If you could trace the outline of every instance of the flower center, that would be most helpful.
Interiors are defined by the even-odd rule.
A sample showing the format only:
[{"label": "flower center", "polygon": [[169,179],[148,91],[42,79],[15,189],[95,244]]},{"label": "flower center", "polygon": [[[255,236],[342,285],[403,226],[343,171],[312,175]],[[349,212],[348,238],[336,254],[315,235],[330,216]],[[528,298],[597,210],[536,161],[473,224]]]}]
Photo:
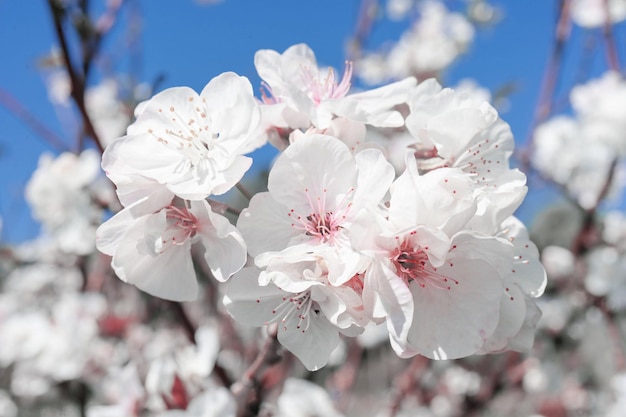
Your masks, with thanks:
[{"label": "flower center", "polygon": [[[313,313],[316,315],[320,313],[319,306],[311,298],[310,291],[305,291],[296,294],[286,295],[282,297],[282,302],[272,310],[273,318],[267,323],[279,322],[285,332],[288,330],[288,321],[296,320],[290,324],[295,324],[296,329],[304,333],[308,330],[310,323],[310,314]],[[261,301],[260,297],[257,302]]]},{"label": "flower center", "polygon": [[351,85],[351,79],[353,71],[353,63],[347,60],[343,76],[339,84],[335,76],[335,71],[330,67],[325,78],[321,80],[318,74],[314,74],[307,66],[302,67],[302,79],[307,89],[308,95],[317,106],[324,100],[341,98],[347,95]]},{"label": "flower center", "polygon": [[338,232],[343,228],[342,225],[351,209],[352,204],[349,200],[355,188],[350,188],[337,205],[332,205],[338,211],[327,210],[327,203],[326,199],[327,189],[323,189],[321,195],[317,197],[312,197],[307,187],[304,191],[312,211],[306,216],[298,214],[293,208],[287,214],[292,220],[291,226],[303,230],[306,235],[313,237],[320,243],[324,243],[328,242],[334,244],[334,239]]},{"label": "flower center", "polygon": [[451,290],[451,284],[459,285],[458,281],[454,279],[437,272],[437,268],[433,267],[430,263],[425,248],[419,246],[415,247],[409,242],[405,241],[392,253],[391,260],[399,277],[403,279],[408,286],[412,282],[417,283],[420,287],[424,288],[428,285],[432,287],[440,289]]},{"label": "flower center", "polygon": [[331,211],[327,213],[313,213],[306,218],[307,222],[305,223],[306,233],[307,235],[316,237],[322,241],[327,241],[330,237],[332,233],[340,229],[340,227],[335,220]]},{"label": "flower center", "polygon": [[183,245],[188,239],[192,239],[196,234],[199,227],[197,218],[184,207],[181,208],[171,205],[166,208],[166,227],[161,236],[160,243],[157,247],[157,252],[162,253],[174,245]]}]

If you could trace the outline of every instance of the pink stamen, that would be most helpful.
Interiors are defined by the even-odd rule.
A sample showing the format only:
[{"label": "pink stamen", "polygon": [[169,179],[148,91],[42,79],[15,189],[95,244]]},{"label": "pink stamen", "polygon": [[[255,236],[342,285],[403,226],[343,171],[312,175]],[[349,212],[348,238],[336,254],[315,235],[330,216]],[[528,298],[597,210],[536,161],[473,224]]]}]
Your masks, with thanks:
[{"label": "pink stamen", "polygon": [[[454,279],[437,272],[437,268],[432,267],[429,261],[428,256],[424,249],[420,246],[414,247],[407,241],[405,241],[392,253],[391,260],[396,269],[396,273],[404,280],[407,285],[414,280],[420,287],[425,288],[427,284],[432,287],[440,289],[451,290],[451,283],[458,285],[458,281]],[[451,268],[454,265],[450,264]]]},{"label": "pink stamen", "polygon": [[302,78],[308,90],[309,96],[317,106],[325,100],[341,98],[347,95],[351,86],[351,80],[353,72],[353,63],[350,61],[346,61],[346,64],[341,82],[337,83],[334,70],[331,68],[329,69],[326,77],[322,80],[315,76],[308,67],[302,67]]}]

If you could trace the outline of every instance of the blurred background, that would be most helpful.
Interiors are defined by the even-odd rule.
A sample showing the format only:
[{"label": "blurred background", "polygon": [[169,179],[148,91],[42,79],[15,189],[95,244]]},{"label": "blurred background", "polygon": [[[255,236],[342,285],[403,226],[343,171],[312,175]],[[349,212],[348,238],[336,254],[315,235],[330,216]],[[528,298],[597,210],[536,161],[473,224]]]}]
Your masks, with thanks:
[{"label": "blurred background", "polygon": [[[261,81],[254,66],[254,53],[263,48],[281,52],[297,43],[307,43],[315,52],[319,65],[343,69],[345,60],[355,61],[354,90],[365,89],[412,75],[421,80],[436,76],[444,87],[465,88],[491,102],[513,131],[517,148],[511,162],[528,175],[529,194],[516,214],[527,225],[549,275],[547,293],[537,301],[543,315],[539,322],[534,349],[530,354],[508,353],[459,361],[398,360],[376,337],[345,345],[336,363],[314,375],[299,371],[300,380],[287,384],[270,415],[336,416],[626,416],[626,220],[624,213],[626,134],[626,84],[622,77],[626,54],[626,0],[547,0],[543,1],[443,0],[246,1],[242,0],[43,0],[35,2],[0,0],[0,205],[2,256],[0,307],[0,417],[88,415],[94,417],[160,414],[153,410],[188,408],[186,416],[230,415],[216,405],[201,415],[187,407],[193,395],[176,392],[176,378],[168,387],[168,398],[158,395],[165,367],[184,364],[192,369],[215,363],[199,377],[226,381],[243,368],[238,361],[260,349],[246,331],[219,322],[220,312],[201,302],[180,307],[128,291],[106,273],[108,259],[89,256],[94,247],[75,244],[112,212],[82,208],[110,198],[112,190],[92,163],[98,147],[90,138],[94,130],[104,144],[124,134],[136,104],[171,86],[188,86],[199,92],[210,79],[228,70],[249,78],[259,98]],[[90,200],[79,194],[57,206],[41,205],[36,185],[27,186],[35,171],[65,152],[79,153],[87,148],[96,151],[63,175],[74,178],[75,187],[89,190]],[[164,342],[183,332],[192,340],[195,329],[221,333],[222,348],[200,343],[171,346]],[[255,164],[244,180],[252,184],[266,170],[276,151],[268,145],[254,153]],[[85,75],[76,97],[66,70],[62,41],[71,53],[72,65]],[[68,295],[83,292],[85,284],[108,295],[87,300]],[[45,318],[33,310],[14,319],[19,305],[45,305]],[[45,245],[63,234],[64,256]],[[68,218],[82,218],[89,230],[67,227]],[[143,358],[143,365],[127,366],[134,354]],[[51,330],[50,323],[68,323],[62,332]],[[210,403],[220,405],[220,394],[214,394]],[[220,291],[208,289],[205,301]],[[86,127],[83,111],[94,123]]]}]

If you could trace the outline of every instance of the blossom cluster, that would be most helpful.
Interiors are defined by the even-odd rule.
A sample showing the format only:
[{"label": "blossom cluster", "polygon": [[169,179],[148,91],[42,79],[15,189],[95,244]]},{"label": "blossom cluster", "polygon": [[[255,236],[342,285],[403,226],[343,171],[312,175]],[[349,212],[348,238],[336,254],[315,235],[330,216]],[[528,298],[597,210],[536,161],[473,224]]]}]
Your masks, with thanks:
[{"label": "blossom cluster", "polygon": [[626,134],[626,123],[620,110],[626,102],[626,84],[621,75],[614,72],[607,72],[600,78],[575,87],[570,94],[570,99],[574,112],[574,116],[562,115],[555,116],[540,125],[537,129],[535,135],[533,156],[531,161],[534,167],[546,177],[565,187],[573,199],[586,210],[596,207],[606,194],[616,199],[624,185],[624,158],[626,154],[626,147],[623,139]]},{"label": "blossom cluster", "polygon": [[[42,232],[38,239],[21,244],[0,243],[0,417],[56,416],[81,417],[315,417],[453,417],[482,415],[623,417],[626,400],[626,220],[623,213],[625,129],[622,109],[626,95],[617,45],[626,15],[626,0],[576,0],[555,2],[557,39],[567,52],[555,47],[527,147],[514,155],[512,132],[500,116],[513,122],[520,106],[510,88],[484,72],[481,81],[494,88],[492,94],[472,80],[447,85],[446,71],[483,36],[478,32],[535,5],[492,5],[486,0],[451,1],[421,0],[364,1],[345,61],[338,69],[321,67],[310,47],[300,43],[282,51],[260,50],[254,58],[260,86],[232,72],[217,76],[200,93],[186,87],[170,88],[149,99],[162,80],[142,83],[139,74],[116,72],[120,51],[107,55],[111,42],[107,32],[116,18],[130,22],[127,43],[136,36],[137,11],[113,0],[97,21],[91,19],[101,9],[74,0],[57,2],[62,33],[79,36],[42,58],[40,69],[64,134],[55,140],[54,128],[44,137],[55,149],[75,151],[43,156],[23,191]],[[381,42],[389,23],[407,29],[396,41]],[[516,156],[529,176],[528,195],[525,175],[515,168]],[[524,198],[527,205],[517,212],[530,228],[513,216]],[[608,72],[595,54],[604,49]],[[561,91],[570,93],[569,103],[558,96]],[[362,83],[383,86],[359,90]],[[6,217],[5,228],[17,227]]]},{"label": "blossom cluster", "polygon": [[[529,350],[539,313],[533,300],[544,292],[545,274],[523,224],[511,216],[526,195],[525,175],[508,164],[513,148],[513,135],[492,106],[470,95],[443,88],[434,79],[417,84],[414,77],[360,93],[350,93],[352,64],[347,62],[342,78],[332,69],[319,69],[312,49],[301,43],[282,52],[258,50],[254,63],[263,81],[261,101],[256,102],[248,79],[229,72],[212,79],[200,94],[183,87],[165,90],[137,107],[133,125],[104,151],[102,166],[115,185],[124,209],[98,228],[97,249],[112,256],[112,266],[119,278],[152,295],[174,301],[197,299],[199,289],[193,261],[206,263],[216,281],[229,281],[224,300],[227,311],[239,322],[257,327],[276,323],[278,341],[312,371],[324,367],[342,336],[355,337],[369,325],[385,325],[392,348],[403,358],[418,354],[434,359],[449,359],[510,349]],[[251,158],[243,156],[269,140],[282,151],[270,170],[266,191],[254,195],[233,226],[212,199],[236,186],[250,166]]]}]

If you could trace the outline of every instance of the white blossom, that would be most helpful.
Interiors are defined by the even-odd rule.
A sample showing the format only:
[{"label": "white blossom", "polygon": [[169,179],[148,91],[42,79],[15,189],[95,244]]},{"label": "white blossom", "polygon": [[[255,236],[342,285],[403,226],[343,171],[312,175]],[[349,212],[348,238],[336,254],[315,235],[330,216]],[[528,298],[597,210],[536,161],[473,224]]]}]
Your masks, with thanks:
[{"label": "white blossom", "polygon": [[186,301],[198,298],[198,286],[192,260],[192,244],[200,247],[204,258],[216,279],[223,282],[244,265],[246,260],[245,244],[238,230],[224,217],[214,212],[206,201],[186,201],[175,198],[168,190],[162,190],[127,207],[98,228],[97,245],[100,251],[113,257],[111,265],[120,279],[136,286],[143,291],[158,297],[176,301]]},{"label": "white blossom", "polygon": [[[260,113],[252,94],[252,88],[248,80],[233,73],[225,73],[210,81],[200,94],[186,87],[170,88],[156,95],[146,102],[140,104],[135,111],[136,120],[128,129],[127,135],[115,141],[104,151],[102,167],[115,183],[117,175],[130,176],[142,176],[162,184],[179,197],[192,200],[201,200],[212,194],[223,194],[234,186],[249,168],[253,160],[243,155],[260,146],[257,131]],[[141,188],[141,184],[134,186],[130,188]]]}]

